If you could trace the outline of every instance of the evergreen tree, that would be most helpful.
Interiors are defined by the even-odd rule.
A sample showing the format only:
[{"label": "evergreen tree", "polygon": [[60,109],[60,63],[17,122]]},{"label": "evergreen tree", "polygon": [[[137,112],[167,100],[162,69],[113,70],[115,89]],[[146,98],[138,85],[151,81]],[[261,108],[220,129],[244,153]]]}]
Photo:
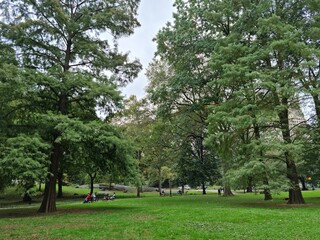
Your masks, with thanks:
[{"label": "evergreen tree", "polygon": [[[28,81],[32,80],[37,91],[37,98],[33,103],[37,111],[46,114],[50,111],[53,122],[58,122],[53,119],[67,120],[58,116],[64,115],[70,118],[77,117],[75,109],[84,109],[93,113],[96,108],[104,111],[107,115],[115,109],[121,99],[117,87],[122,86],[136,76],[141,67],[137,61],[130,62],[125,54],[118,53],[116,39],[133,33],[134,28],[140,26],[135,17],[139,1],[135,0],[126,1],[122,0],[113,1],[109,0],[87,1],[57,1],[51,0],[41,1],[25,0],[13,1],[7,0],[1,2],[1,17],[0,29],[2,38],[16,49],[20,66],[26,74],[24,78]],[[49,131],[51,133],[52,153],[50,157],[51,162],[42,205],[38,211],[43,212],[52,212],[56,210],[55,198],[56,194],[56,181],[59,165],[63,159],[64,148],[59,140],[62,133],[54,128]]]}]

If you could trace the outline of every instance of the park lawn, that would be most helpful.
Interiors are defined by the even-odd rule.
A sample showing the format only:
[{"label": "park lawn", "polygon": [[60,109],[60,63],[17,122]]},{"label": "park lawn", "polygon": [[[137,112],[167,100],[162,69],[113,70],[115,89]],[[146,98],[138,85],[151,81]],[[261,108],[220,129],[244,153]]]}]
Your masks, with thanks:
[{"label": "park lawn", "polygon": [[300,239],[319,239],[320,233],[319,223],[320,191],[303,192],[307,204],[303,206],[292,206],[286,204],[287,193],[275,196],[275,200],[266,202],[262,200],[263,195],[257,194],[245,194],[239,193],[235,196],[226,198],[213,194],[205,196],[199,195],[189,195],[169,197],[161,197],[149,195],[142,198],[120,198],[113,201],[101,201],[82,205],[79,198],[72,202],[58,202],[58,212],[51,214],[40,214],[36,212],[39,205],[21,208],[0,209],[0,239]]}]

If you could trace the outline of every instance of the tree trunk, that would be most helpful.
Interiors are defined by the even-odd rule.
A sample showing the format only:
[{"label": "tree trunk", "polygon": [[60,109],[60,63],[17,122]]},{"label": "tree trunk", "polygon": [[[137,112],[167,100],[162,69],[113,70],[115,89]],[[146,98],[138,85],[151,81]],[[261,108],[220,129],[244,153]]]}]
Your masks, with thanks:
[{"label": "tree trunk", "polygon": [[320,120],[320,105],[319,94],[313,93],[312,96],[314,101],[315,109],[317,120],[318,124]]},{"label": "tree trunk", "polygon": [[158,187],[159,191],[159,195],[162,196],[162,191],[161,180],[162,178],[161,167],[158,169],[159,179]]},{"label": "tree trunk", "polygon": [[[58,131],[53,134],[53,152],[51,155],[51,161],[49,169],[49,173],[47,181],[46,180],[44,195],[39,211],[40,212],[48,213],[56,211],[56,187],[57,173],[59,168],[59,164],[63,157],[63,150],[61,144],[54,141],[61,135]],[[59,95],[58,106],[58,110],[60,114],[66,115],[68,111],[68,97],[66,93],[62,91]],[[71,52],[72,47],[72,43],[71,39],[68,39],[66,48],[65,55],[63,70],[64,73],[68,72],[70,68]]]},{"label": "tree trunk", "polygon": [[292,188],[290,189],[289,190],[289,199],[287,203],[290,204],[305,204],[305,202],[300,189],[301,188],[297,189]]},{"label": "tree trunk", "polygon": [[206,187],[204,181],[202,184],[202,194],[205,195],[206,195]]},{"label": "tree trunk", "polygon": [[[287,167],[287,176],[290,182],[289,197],[288,205],[289,204],[304,204],[305,202],[302,195],[301,190],[299,186],[299,180],[297,171],[295,163],[292,155],[289,151],[285,151],[285,159]],[[278,113],[279,118],[281,126],[281,128],[283,139],[286,144],[290,144],[292,143],[290,130],[289,126],[288,101],[289,103],[288,98],[282,98],[281,103],[281,105],[287,107]]]},{"label": "tree trunk", "polygon": [[269,187],[266,187],[270,184],[268,184],[268,180],[266,176],[263,181],[263,183],[265,187],[264,188],[264,192],[263,190],[264,194],[264,200],[271,200],[273,199],[270,191]]},{"label": "tree trunk", "polygon": [[57,210],[56,207],[56,183],[58,167],[59,163],[59,159],[61,159],[62,155],[62,148],[60,144],[55,142],[53,144],[53,152],[51,155],[51,163],[49,168],[49,172],[47,180],[45,184],[44,196],[40,207],[38,211],[40,212],[47,213],[54,212]]},{"label": "tree trunk", "polygon": [[112,188],[112,184],[113,180],[112,176],[110,176],[109,183],[109,190],[113,189]]},{"label": "tree trunk", "polygon": [[227,197],[230,196],[234,196],[234,195],[231,190],[231,187],[227,185],[225,185],[224,188],[223,192],[223,196]]},{"label": "tree trunk", "polygon": [[140,186],[137,186],[137,197],[140,198],[140,192],[141,194],[140,187]]},{"label": "tree trunk", "polygon": [[88,174],[90,178],[90,195],[94,194],[93,193],[94,187],[94,179],[95,179],[97,174],[96,173],[92,174],[88,173],[90,174]]},{"label": "tree trunk", "polygon": [[291,157],[287,152],[286,154],[287,174],[288,177],[290,181],[289,197],[288,204],[303,204],[305,203],[301,190],[299,186],[299,180],[295,163],[294,162],[291,158]]},{"label": "tree trunk", "polygon": [[58,183],[58,191],[57,198],[62,198],[63,196],[62,185],[63,187],[63,174],[62,170],[59,170],[57,175]]}]

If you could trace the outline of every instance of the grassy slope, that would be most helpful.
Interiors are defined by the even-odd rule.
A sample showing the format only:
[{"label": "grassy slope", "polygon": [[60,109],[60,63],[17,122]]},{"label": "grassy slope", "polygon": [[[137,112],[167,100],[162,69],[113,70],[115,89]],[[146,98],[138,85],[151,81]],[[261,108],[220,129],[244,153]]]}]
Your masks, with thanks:
[{"label": "grassy slope", "polygon": [[317,239],[320,234],[318,211],[320,207],[320,192],[316,191],[303,193],[307,202],[306,206],[286,206],[284,199],[288,194],[277,196],[275,200],[268,202],[261,200],[262,195],[248,194],[241,194],[228,198],[211,195],[206,196],[198,195],[191,195],[168,197],[149,196],[140,199],[132,198],[117,199],[113,201],[101,201],[89,204],[81,204],[81,198],[58,203],[59,212],[48,215],[36,213],[39,203],[33,204],[29,208],[7,209],[0,209],[0,239],[300,239]]}]

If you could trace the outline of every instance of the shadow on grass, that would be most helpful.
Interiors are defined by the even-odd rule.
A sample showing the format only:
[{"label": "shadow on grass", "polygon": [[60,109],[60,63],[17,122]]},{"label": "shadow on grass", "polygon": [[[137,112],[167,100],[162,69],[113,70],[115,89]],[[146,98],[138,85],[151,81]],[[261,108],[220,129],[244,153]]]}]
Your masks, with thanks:
[{"label": "shadow on grass", "polygon": [[101,205],[95,205],[98,207],[93,207],[94,203],[93,203],[88,207],[86,207],[90,205],[85,205],[79,204],[78,206],[74,205],[70,207],[71,206],[65,206],[57,207],[57,211],[56,212],[45,214],[47,213],[39,213],[38,210],[39,206],[35,207],[35,206],[28,208],[18,208],[4,209],[0,209],[0,218],[17,218],[40,217],[46,217],[60,215],[82,215],[93,214],[98,212],[100,213],[102,212],[107,214],[109,213],[113,213],[119,211],[125,211],[129,209],[133,209],[135,207],[129,207]]}]

